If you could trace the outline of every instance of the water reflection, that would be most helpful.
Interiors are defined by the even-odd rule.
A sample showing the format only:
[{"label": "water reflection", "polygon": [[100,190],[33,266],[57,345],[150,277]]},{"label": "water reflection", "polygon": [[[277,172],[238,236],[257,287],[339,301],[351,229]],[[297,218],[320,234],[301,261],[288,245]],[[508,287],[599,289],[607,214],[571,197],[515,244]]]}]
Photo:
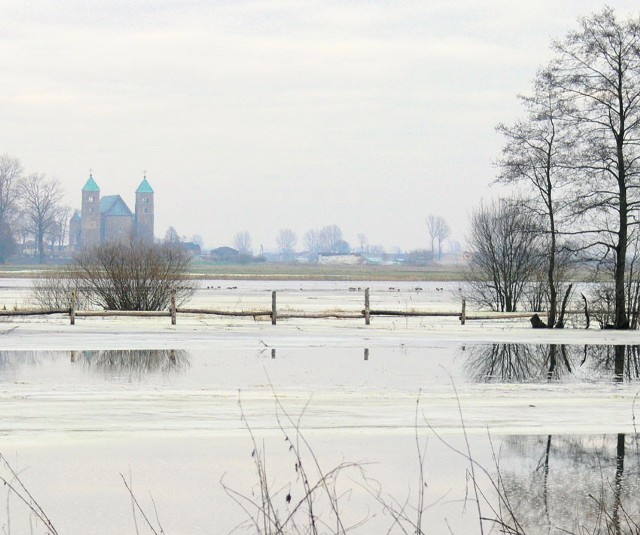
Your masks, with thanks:
[{"label": "water reflection", "polygon": [[86,351],[70,351],[70,361],[76,364],[101,373],[122,375],[123,374],[142,376],[149,373],[166,373],[185,372],[190,366],[190,359],[187,351],[171,349],[173,350],[108,350]]},{"label": "water reflection", "polygon": [[33,366],[41,364],[42,351],[0,351],[0,369],[4,371],[11,369],[18,365],[29,365]]},{"label": "water reflection", "polygon": [[502,457],[500,467],[500,481],[505,495],[509,496],[517,519],[527,533],[604,533],[611,534],[628,533],[627,527],[640,524],[640,511],[637,497],[640,490],[639,472],[638,435],[583,436],[509,437],[502,444]]},{"label": "water reflection", "polygon": [[614,370],[615,379],[619,381],[627,381],[638,380],[640,377],[640,346],[636,345],[624,346],[621,345],[617,346],[601,346],[601,351],[593,352],[592,357],[596,366],[601,369]]},{"label": "water reflection", "polygon": [[542,345],[530,344],[493,344],[463,347],[461,353],[464,359],[463,368],[466,377],[477,382],[536,382],[570,380],[577,377],[588,380],[637,381],[640,377],[640,345],[586,345],[582,346],[559,344]]}]

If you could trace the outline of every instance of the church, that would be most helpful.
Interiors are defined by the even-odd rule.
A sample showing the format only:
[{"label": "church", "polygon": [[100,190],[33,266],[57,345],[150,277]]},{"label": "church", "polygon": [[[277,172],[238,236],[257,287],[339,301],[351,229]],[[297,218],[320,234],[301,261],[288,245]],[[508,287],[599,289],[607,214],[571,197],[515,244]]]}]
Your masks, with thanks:
[{"label": "church", "polygon": [[154,191],[145,176],[135,192],[135,209],[133,213],[120,195],[110,195],[101,197],[101,190],[91,174],[82,190],[82,201],[80,213],[76,210],[69,223],[69,243],[71,251],[76,251],[88,246],[111,241],[117,241],[134,239],[150,241],[154,241]]}]

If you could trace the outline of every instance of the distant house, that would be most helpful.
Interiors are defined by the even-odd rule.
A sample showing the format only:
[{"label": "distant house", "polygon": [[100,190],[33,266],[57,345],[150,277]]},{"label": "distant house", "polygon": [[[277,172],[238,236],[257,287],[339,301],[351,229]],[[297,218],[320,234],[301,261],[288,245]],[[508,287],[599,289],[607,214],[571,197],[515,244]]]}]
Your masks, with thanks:
[{"label": "distant house", "polygon": [[111,241],[128,240],[132,238],[154,241],[154,191],[145,176],[135,192],[135,212],[131,210],[120,195],[100,196],[100,189],[91,174],[82,190],[82,203],[80,211],[75,211],[69,223],[69,242],[71,250],[78,250],[86,246]]},{"label": "distant house", "polygon": [[216,262],[228,263],[235,262],[239,259],[240,255],[239,251],[230,247],[224,246],[211,250],[210,255],[211,261]]}]

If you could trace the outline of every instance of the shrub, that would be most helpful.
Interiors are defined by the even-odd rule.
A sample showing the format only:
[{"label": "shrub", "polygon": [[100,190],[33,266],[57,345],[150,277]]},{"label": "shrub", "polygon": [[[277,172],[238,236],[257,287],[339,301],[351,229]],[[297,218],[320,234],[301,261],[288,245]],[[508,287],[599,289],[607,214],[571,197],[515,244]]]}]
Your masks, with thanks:
[{"label": "shrub", "polygon": [[48,308],[69,308],[71,304],[71,294],[74,290],[78,298],[78,308],[94,306],[110,310],[132,310],[141,311],[164,310],[170,306],[172,290],[176,290],[176,302],[181,305],[190,298],[194,290],[192,282],[188,280],[187,274],[191,257],[180,245],[166,244],[157,244],[141,241],[109,242],[85,248],[74,259],[71,265],[60,272],[46,275],[34,282],[34,298],[39,305]]},{"label": "shrub", "polygon": [[187,279],[187,273],[191,257],[181,246],[166,243],[156,244],[143,241],[130,242],[109,242],[85,248],[74,259],[72,270],[82,292],[86,294],[90,302],[110,310],[134,310],[145,311],[166,309],[170,306],[172,290],[176,290],[177,303],[183,303],[190,298],[193,292],[193,287]]}]

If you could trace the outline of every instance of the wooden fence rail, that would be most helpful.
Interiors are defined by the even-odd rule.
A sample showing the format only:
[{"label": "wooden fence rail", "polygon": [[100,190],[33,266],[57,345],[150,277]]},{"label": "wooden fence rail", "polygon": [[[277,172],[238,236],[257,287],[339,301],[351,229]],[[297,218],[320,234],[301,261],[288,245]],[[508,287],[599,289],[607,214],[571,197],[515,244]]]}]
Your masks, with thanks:
[{"label": "wooden fence rail", "polygon": [[[32,316],[62,314],[69,315],[70,323],[74,326],[76,318],[87,317],[170,317],[172,325],[176,325],[178,314],[223,316],[232,317],[270,317],[272,325],[276,325],[278,320],[293,319],[321,319],[325,318],[348,319],[364,319],[366,325],[370,325],[372,317],[445,317],[458,318],[463,326],[469,320],[484,320],[529,318],[535,313],[531,312],[515,313],[491,313],[467,314],[466,309],[466,302],[463,298],[460,312],[378,309],[371,309],[369,288],[365,288],[364,293],[364,309],[357,311],[325,311],[315,312],[293,311],[277,311],[277,291],[272,291],[271,308],[254,310],[235,310],[200,308],[177,307],[176,303],[175,292],[172,292],[171,302],[169,310],[153,311],[93,310],[76,310],[77,299],[75,293],[71,296],[71,307],[64,309],[42,309],[0,310],[0,316]],[[545,312],[538,312],[542,317]]]}]

